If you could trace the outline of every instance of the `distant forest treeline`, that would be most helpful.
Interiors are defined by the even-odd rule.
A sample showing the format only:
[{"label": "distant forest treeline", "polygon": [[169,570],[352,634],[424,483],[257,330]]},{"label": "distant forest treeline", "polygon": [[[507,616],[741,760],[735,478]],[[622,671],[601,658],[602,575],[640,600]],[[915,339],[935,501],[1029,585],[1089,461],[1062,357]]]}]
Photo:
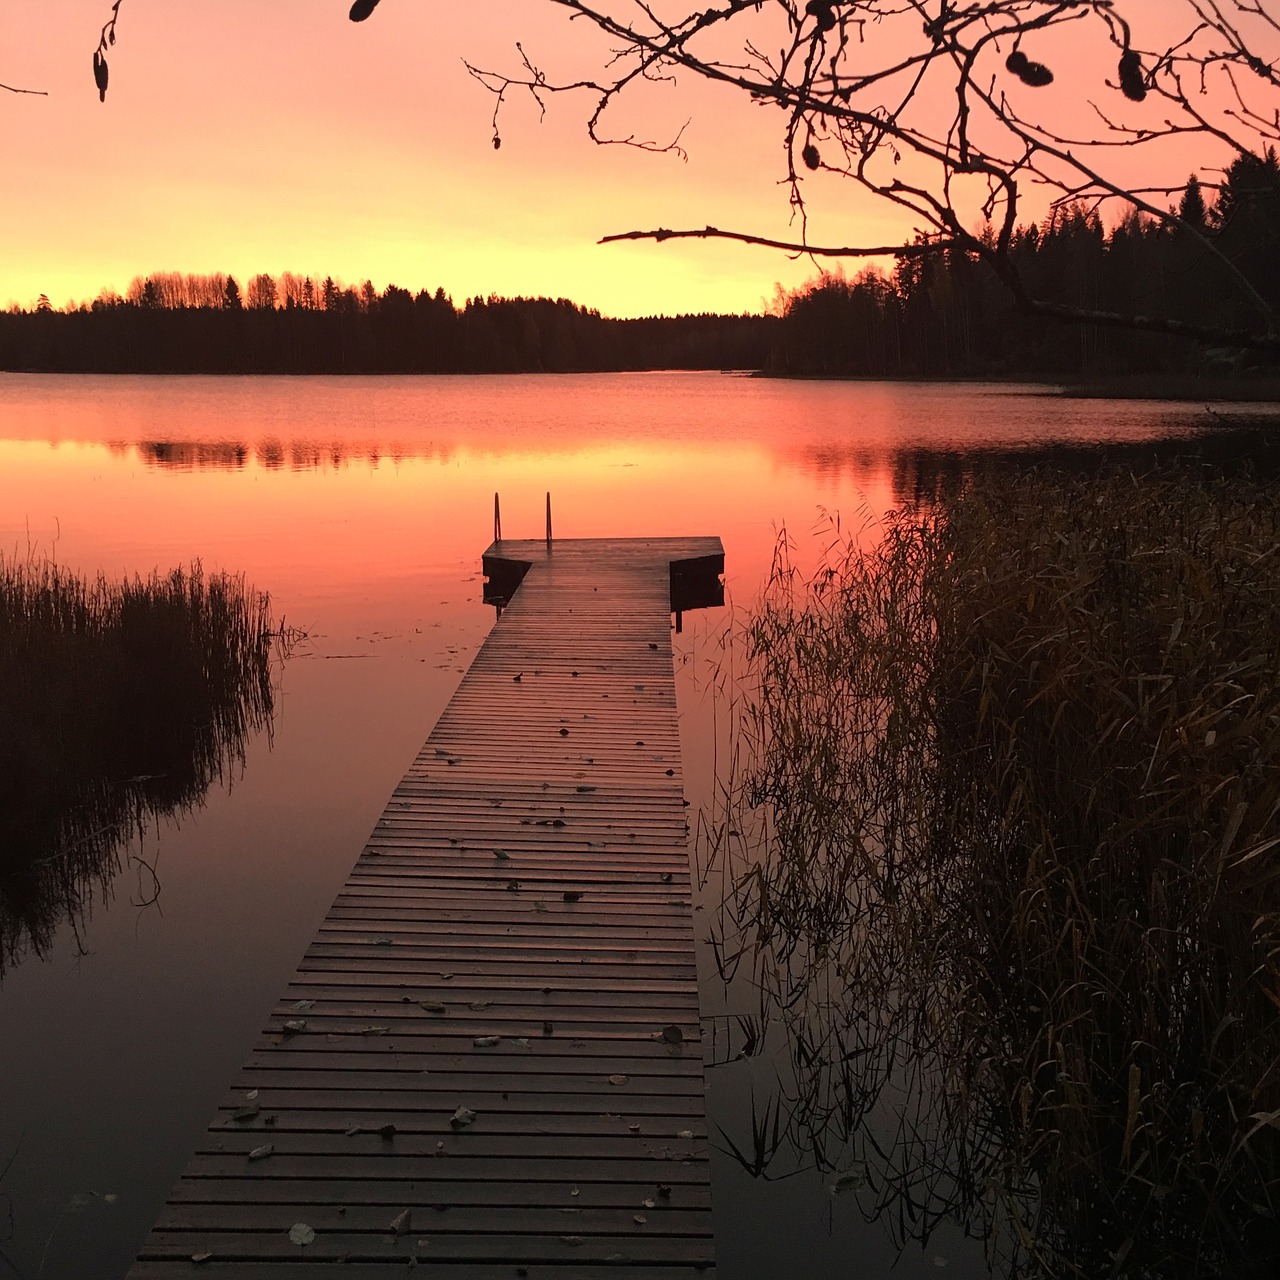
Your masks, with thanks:
[{"label": "distant forest treeline", "polygon": [[[834,273],[779,299],[775,307],[785,317],[772,356],[775,368],[794,374],[919,375],[980,374],[1228,373],[1260,365],[1275,370],[1275,359],[1144,331],[1089,324],[1068,325],[1019,312],[1006,287],[979,260],[961,253],[900,259],[892,278],[870,269],[851,281]],[[1262,311],[1232,276],[1233,267],[1275,312],[1280,312],[1280,165],[1273,150],[1262,156],[1242,156],[1230,166],[1211,206],[1196,178],[1189,181],[1177,208],[1181,221],[1204,237],[1135,212],[1107,233],[1096,211],[1080,206],[1065,208],[1042,224],[1017,230],[1011,252],[1030,296],[1089,310],[1174,319],[1224,329],[1266,330]]]},{"label": "distant forest treeline", "polygon": [[659,369],[760,368],[767,362],[774,317],[702,315],[613,320],[565,299],[477,297],[458,307],[442,290],[413,293],[393,284],[380,293],[368,282],[358,289],[287,273],[252,277],[243,291],[233,276],[162,273],[134,280],[124,297],[107,292],[86,307],[54,311],[44,298],[34,311],[0,313],[0,369],[46,372],[233,373],[334,373],[555,372]]},{"label": "distant forest treeline", "polygon": [[[359,373],[583,371],[750,368],[791,375],[940,376],[1060,376],[1137,373],[1231,373],[1277,365],[1254,353],[1208,348],[1178,337],[1092,324],[1066,325],[1020,313],[1007,289],[978,258],[958,252],[900,259],[892,277],[870,268],[851,280],[832,273],[776,298],[773,315],[714,315],[613,319],[564,299],[475,297],[459,308],[443,290],[415,293],[392,284],[380,293],[368,282],[356,289],[293,274],[253,276],[243,288],[233,276],[162,273],[136,279],[123,297],[109,291],[87,306],[55,311],[43,297],[35,310],[0,313],[0,369],[51,372]],[[1274,311],[1280,311],[1280,164],[1271,152],[1234,161],[1211,204],[1194,177],[1180,197],[1180,227],[1135,213],[1107,232],[1095,210],[1072,206],[1016,232],[1012,255],[1030,295],[1079,308],[1167,318],[1226,329],[1267,327],[1241,279]]]}]

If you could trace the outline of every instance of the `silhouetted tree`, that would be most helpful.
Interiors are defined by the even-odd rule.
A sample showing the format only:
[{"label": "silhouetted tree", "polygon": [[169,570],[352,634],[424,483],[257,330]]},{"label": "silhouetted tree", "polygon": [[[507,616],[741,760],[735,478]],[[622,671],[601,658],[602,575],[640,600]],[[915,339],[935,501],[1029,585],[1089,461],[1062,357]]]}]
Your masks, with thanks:
[{"label": "silhouetted tree", "polygon": [[1196,232],[1203,232],[1207,224],[1207,210],[1198,176],[1192,174],[1188,181],[1179,205],[1178,215],[1180,220],[1188,228]]},{"label": "silhouetted tree", "polygon": [[[1256,153],[1280,140],[1280,25],[1268,0],[1219,5],[1196,0],[1167,0],[1157,7],[1135,0],[729,0],[720,7],[658,10],[643,0],[600,6],[588,0],[549,0],[603,35],[612,55],[600,66],[562,80],[552,80],[520,45],[521,67],[509,74],[468,67],[494,95],[494,145],[500,145],[500,117],[521,90],[542,110],[551,93],[587,94],[591,106],[586,129],[594,141],[683,153],[680,135],[665,142],[642,141],[632,119],[611,134],[611,111],[640,84],[694,74],[777,109],[786,156],[784,179],[801,234],[786,240],[717,227],[635,230],[604,239],[727,238],[825,257],[936,256],[959,250],[985,261],[1022,310],[1053,319],[1149,330],[1280,351],[1276,302],[1251,268],[1204,235],[1201,242],[1240,301],[1224,323],[1103,307],[1099,282],[1091,275],[1075,297],[1043,296],[1020,271],[1016,240],[1028,184],[1050,191],[1054,214],[1078,204],[1095,210],[1112,203],[1202,235],[1162,201],[1180,189],[1167,179],[1140,186],[1134,175],[1182,159],[1192,139],[1256,168]],[[920,230],[910,244],[846,246],[815,243],[808,234],[806,177],[813,171],[847,178],[893,206]],[[1038,91],[1065,75],[1078,93],[1042,95]],[[375,6],[364,0],[351,11],[355,20],[367,18]],[[1060,61],[1067,32],[1072,36],[1073,60]],[[1095,107],[1091,117],[1078,112],[1082,98]]]},{"label": "silhouetted tree", "polygon": [[276,282],[269,274],[260,274],[253,277],[249,282],[248,297],[248,306],[254,310],[270,310],[276,307]]}]

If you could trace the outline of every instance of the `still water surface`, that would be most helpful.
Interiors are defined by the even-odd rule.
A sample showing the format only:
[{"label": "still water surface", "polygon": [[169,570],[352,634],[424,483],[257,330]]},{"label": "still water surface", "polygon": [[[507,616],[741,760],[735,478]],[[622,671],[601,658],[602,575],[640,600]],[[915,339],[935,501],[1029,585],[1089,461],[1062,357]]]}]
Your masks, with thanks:
[{"label": "still water surface", "polygon": [[[28,956],[0,976],[0,1262],[28,1280],[121,1276],[380,812],[493,621],[481,598],[480,554],[491,538],[493,492],[501,492],[506,535],[539,536],[547,490],[562,537],[718,534],[726,545],[728,595],[741,610],[758,594],[782,526],[801,546],[833,513],[858,526],[927,486],[933,467],[973,453],[1058,447],[1117,450],[1216,429],[1203,405],[1065,400],[1020,386],[782,382],[709,374],[371,379],[50,378],[0,375],[0,549],[48,556],[77,571],[114,577],[191,564],[242,574],[309,638],[282,671],[275,727],[248,742],[245,769],[180,821],[164,821],[128,850],[111,891],[75,929],[68,923],[45,957]],[[863,1224],[854,1198],[830,1196],[816,1174],[759,1183],[718,1153],[713,1168],[719,1273],[728,1280],[839,1275],[856,1259],[861,1276],[984,1275],[981,1248],[944,1228],[899,1258],[884,1227]],[[710,793],[712,703],[704,681],[686,673],[680,699],[686,776],[695,807]],[[709,1070],[708,1119],[741,1137],[746,1077],[734,1063]],[[727,618],[721,614],[700,617],[677,642],[677,665],[694,674]],[[704,1013],[730,1010],[703,954]]]}]

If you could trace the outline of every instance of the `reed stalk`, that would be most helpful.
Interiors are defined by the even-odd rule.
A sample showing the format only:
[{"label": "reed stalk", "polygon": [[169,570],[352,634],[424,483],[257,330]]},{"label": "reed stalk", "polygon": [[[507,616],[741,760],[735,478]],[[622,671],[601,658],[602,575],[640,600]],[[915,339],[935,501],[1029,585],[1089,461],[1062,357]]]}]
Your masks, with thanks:
[{"label": "reed stalk", "polygon": [[82,578],[50,561],[0,557],[0,896],[0,969],[28,949],[44,954],[63,920],[78,928],[95,896],[105,896],[120,865],[120,851],[160,815],[197,805],[213,781],[229,781],[243,764],[245,743],[256,731],[270,728],[274,705],[272,664],[287,633],[273,625],[268,598],[234,575],[204,573],[200,565],[122,581]]},{"label": "reed stalk", "polygon": [[763,604],[747,626],[735,773],[721,780],[721,810],[702,826],[704,861],[732,868],[715,951],[744,961],[789,1060],[780,1077],[792,1150],[855,1191],[866,1214],[892,1221],[905,1241],[949,1217],[986,1241],[994,1271],[1047,1277],[1273,1275],[1280,1246],[1280,494],[1274,485],[1175,463],[1146,474],[990,471],[971,476],[928,505],[892,514],[874,546],[840,539],[807,582],[794,573],[784,545]]}]

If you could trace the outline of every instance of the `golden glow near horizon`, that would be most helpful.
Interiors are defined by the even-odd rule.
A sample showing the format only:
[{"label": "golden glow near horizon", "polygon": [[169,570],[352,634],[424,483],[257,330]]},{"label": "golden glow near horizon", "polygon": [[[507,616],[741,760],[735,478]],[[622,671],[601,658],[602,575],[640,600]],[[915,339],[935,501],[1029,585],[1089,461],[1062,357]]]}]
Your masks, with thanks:
[{"label": "golden glow near horizon", "polygon": [[585,61],[580,38],[550,6],[501,0],[483,7],[417,0],[386,5],[365,25],[350,24],[345,0],[125,1],[106,104],[99,104],[89,58],[109,5],[102,0],[16,0],[0,8],[0,81],[48,90],[48,98],[0,94],[0,147],[8,191],[0,212],[0,305],[92,300],[104,287],[124,291],[132,277],[158,270],[296,273],[449,291],[456,302],[487,294],[564,296],[614,315],[762,309],[779,280],[792,287],[815,273],[813,265],[757,248],[699,242],[597,246],[600,235],[642,227],[716,224],[786,234],[788,213],[777,124],[729,95],[693,85],[652,93],[636,126],[662,138],[693,116],[684,137],[691,159],[591,144],[584,131],[588,97],[555,99],[541,125],[535,103],[514,99],[503,117],[503,148],[491,147],[492,97],[466,73],[462,58],[487,67],[517,67],[516,39],[555,66]]},{"label": "golden glow near horizon", "polygon": [[[133,277],[159,271],[298,274],[448,291],[457,303],[479,294],[564,296],[612,315],[761,310],[778,282],[791,289],[817,274],[813,260],[718,240],[597,245],[600,236],[640,228],[717,226],[792,240],[780,113],[690,75],[677,84],[642,84],[611,118],[614,132],[660,142],[681,134],[690,158],[592,144],[584,130],[593,94],[551,96],[542,121],[536,103],[514,91],[502,117],[503,147],[492,148],[492,96],[467,73],[462,59],[489,70],[518,70],[517,40],[554,80],[600,71],[608,53],[598,33],[543,0],[491,0],[483,6],[439,0],[391,0],[363,25],[347,21],[348,0],[124,0],[106,104],[99,104],[89,61],[109,0],[11,0],[0,9],[0,81],[49,91],[48,98],[0,93],[0,153],[7,195],[0,205],[0,302],[30,306],[42,292],[57,306],[126,288]],[[912,229],[894,209],[840,178],[819,174],[805,176],[815,242],[889,244],[911,239]],[[1089,68],[1085,77],[1064,75],[1037,100],[1071,116],[1088,111],[1082,91],[1103,91],[1096,49],[1069,47],[1084,33],[1061,34],[1063,64]],[[1178,138],[1168,174],[1175,183],[1214,157],[1184,155]],[[1033,196],[1026,217],[1044,212]]]}]

